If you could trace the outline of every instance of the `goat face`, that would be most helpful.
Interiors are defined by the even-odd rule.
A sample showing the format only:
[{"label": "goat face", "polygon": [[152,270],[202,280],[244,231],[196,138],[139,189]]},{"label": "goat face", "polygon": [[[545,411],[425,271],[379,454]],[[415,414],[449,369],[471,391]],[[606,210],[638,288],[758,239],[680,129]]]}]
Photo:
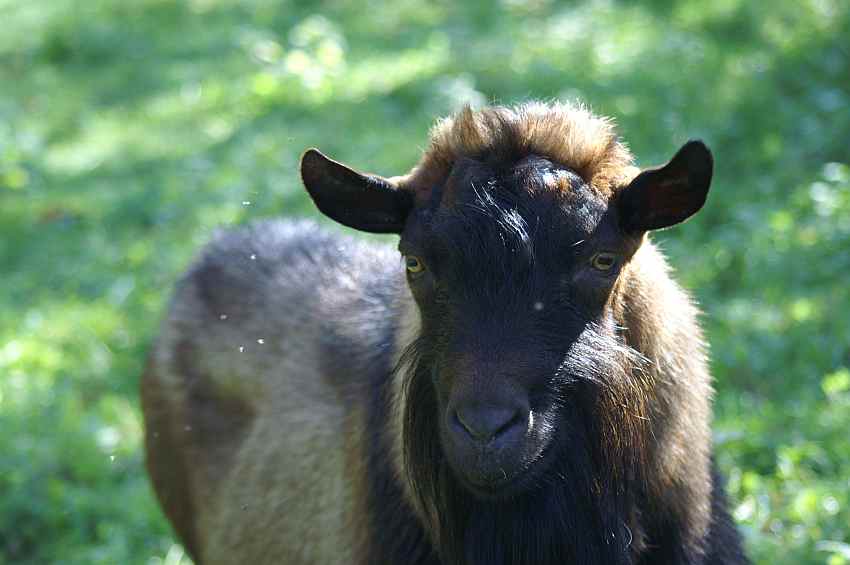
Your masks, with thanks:
[{"label": "goat face", "polygon": [[[586,460],[597,456],[599,426],[618,421],[612,411],[640,413],[639,398],[628,398],[641,359],[619,337],[616,312],[619,296],[627,285],[629,262],[643,240],[644,232],[678,223],[696,212],[704,203],[711,176],[711,155],[701,142],[690,142],[664,167],[646,170],[615,190],[599,190],[573,168],[532,151],[508,156],[501,152],[457,156],[438,173],[390,179],[360,174],[311,150],[302,159],[302,174],[306,187],[321,211],[343,224],[366,231],[398,233],[409,286],[421,314],[421,335],[411,346],[406,442],[429,442],[431,455],[445,461],[457,481],[480,499],[510,498],[554,479],[546,470],[552,461],[576,457]],[[422,178],[430,179],[423,191]]]},{"label": "goat face", "polygon": [[399,245],[406,264],[408,283],[420,310],[423,329],[417,347],[428,359],[428,376],[436,397],[437,419],[442,448],[457,478],[478,496],[506,496],[534,485],[549,458],[561,456],[551,439],[557,436],[583,433],[579,407],[589,404],[572,400],[593,390],[589,386],[625,372],[610,305],[618,277],[641,240],[618,229],[618,212],[571,169],[532,154],[507,165],[471,159],[459,160],[428,204],[410,214]]}]

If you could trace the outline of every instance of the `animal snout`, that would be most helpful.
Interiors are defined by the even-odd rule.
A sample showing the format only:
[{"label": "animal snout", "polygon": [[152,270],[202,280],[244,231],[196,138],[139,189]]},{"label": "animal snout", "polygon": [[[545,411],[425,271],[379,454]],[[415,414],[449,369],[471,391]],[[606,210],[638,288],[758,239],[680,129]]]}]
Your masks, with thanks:
[{"label": "animal snout", "polygon": [[462,440],[471,441],[481,444],[498,443],[515,435],[521,435],[526,430],[528,419],[528,410],[525,406],[515,405],[501,406],[476,403],[458,406],[454,412],[453,432]]},{"label": "animal snout", "polygon": [[531,433],[529,404],[523,398],[505,397],[498,399],[475,398],[457,402],[450,406],[446,414],[446,426],[449,437],[446,446],[448,458],[454,470],[467,484],[492,494],[513,479],[522,471]]}]

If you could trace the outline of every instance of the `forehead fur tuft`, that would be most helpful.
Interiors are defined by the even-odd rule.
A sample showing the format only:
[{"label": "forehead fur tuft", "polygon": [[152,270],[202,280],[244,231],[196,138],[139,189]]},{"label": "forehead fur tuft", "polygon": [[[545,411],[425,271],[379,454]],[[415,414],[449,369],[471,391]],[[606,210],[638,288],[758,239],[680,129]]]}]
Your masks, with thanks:
[{"label": "forehead fur tuft", "polygon": [[512,107],[491,107],[476,111],[466,107],[456,115],[437,121],[431,132],[430,146],[408,179],[413,187],[426,191],[446,176],[458,158],[516,160],[531,154],[540,155],[576,171],[582,178],[603,195],[609,196],[618,188],[633,178],[638,171],[633,165],[633,157],[624,143],[619,140],[612,121],[608,118],[597,116],[581,105],[534,102]]}]

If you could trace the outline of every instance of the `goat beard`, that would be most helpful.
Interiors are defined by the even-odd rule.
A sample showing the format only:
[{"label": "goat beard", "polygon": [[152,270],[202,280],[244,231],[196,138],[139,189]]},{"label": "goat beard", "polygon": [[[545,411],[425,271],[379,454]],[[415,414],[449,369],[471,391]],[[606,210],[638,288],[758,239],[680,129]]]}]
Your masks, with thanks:
[{"label": "goat beard", "polygon": [[[567,356],[587,361],[591,352],[607,351],[608,361],[583,362],[579,375],[574,370],[569,382],[560,382],[558,430],[547,448],[546,469],[531,488],[506,500],[482,500],[471,493],[456,479],[442,449],[435,423],[441,410],[431,378],[433,363],[421,338],[409,347],[398,366],[404,370],[405,394],[403,437],[405,467],[413,496],[443,562],[452,565],[508,565],[582,563],[631,564],[632,533],[628,524],[635,516],[636,501],[643,491],[641,475],[649,423],[646,413],[648,379],[642,369],[646,360],[622,343],[591,328],[574,345]],[[569,398],[564,398],[564,389],[570,389]]]}]

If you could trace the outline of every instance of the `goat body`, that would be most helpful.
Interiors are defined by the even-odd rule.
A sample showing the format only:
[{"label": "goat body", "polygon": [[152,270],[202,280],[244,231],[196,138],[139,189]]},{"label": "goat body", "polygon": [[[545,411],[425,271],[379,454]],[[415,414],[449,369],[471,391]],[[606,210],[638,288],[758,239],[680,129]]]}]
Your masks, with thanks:
[{"label": "goat body", "polygon": [[691,300],[670,278],[665,261],[646,233],[681,222],[703,207],[711,178],[711,155],[701,142],[688,142],[665,167],[639,171],[608,121],[572,105],[531,105],[463,112],[436,125],[423,160],[406,176],[387,178],[359,173],[311,149],[301,161],[304,184],[322,213],[355,230],[400,234],[399,250],[328,231],[309,221],[266,221],[219,235],[208,245],[179,284],[142,380],[148,470],[163,508],[195,563],[538,565],[553,564],[746,564],[710,454],[710,383],[704,344]]}]

